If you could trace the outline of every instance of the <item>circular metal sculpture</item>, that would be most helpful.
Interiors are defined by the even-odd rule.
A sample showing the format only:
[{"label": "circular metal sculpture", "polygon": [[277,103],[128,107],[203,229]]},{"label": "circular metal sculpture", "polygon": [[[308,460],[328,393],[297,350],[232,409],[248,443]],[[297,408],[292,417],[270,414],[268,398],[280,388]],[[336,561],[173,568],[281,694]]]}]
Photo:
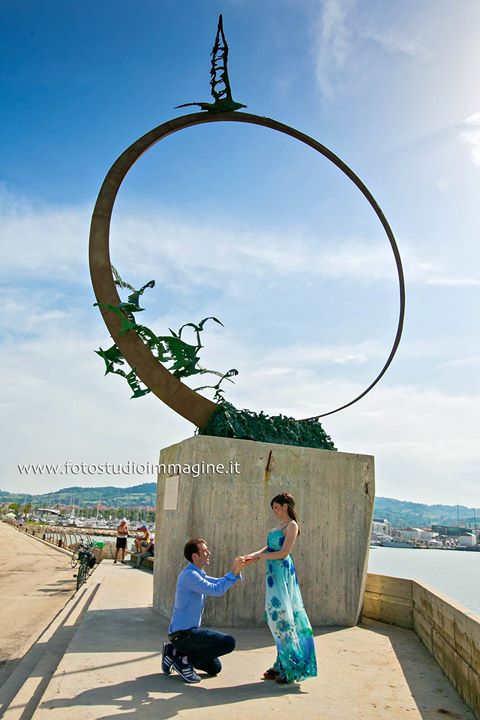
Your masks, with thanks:
[{"label": "circular metal sculpture", "polygon": [[[394,255],[398,277],[400,296],[400,307],[395,339],[385,364],[379,374],[365,390],[348,403],[308,419],[316,419],[335,413],[352,405],[366,395],[379,381],[391,363],[398,347],[402,333],[405,308],[405,288],[403,271],[399,251],[392,231],[381,209],[368,189],[353,171],[329,149],[311,137],[273,119],[242,112],[213,110],[213,112],[189,114],[169,121],[152,130],[137,140],[118,157],[105,178],[96,202],[91,223],[89,254],[91,278],[97,302],[101,305],[118,306],[121,302],[113,279],[109,249],[110,222],[117,193],[126,175],[135,162],[151,147],[167,136],[193,126],[215,122],[240,122],[264,127],[289,136],[314,149],[333,163],[355,184],[367,200],[382,224]],[[116,315],[100,307],[104,320],[111,335],[126,360],[147,387],[175,411],[199,427],[203,427],[218,406],[185,385],[162,365],[158,361],[136,333],[120,334],[120,320]]]}]

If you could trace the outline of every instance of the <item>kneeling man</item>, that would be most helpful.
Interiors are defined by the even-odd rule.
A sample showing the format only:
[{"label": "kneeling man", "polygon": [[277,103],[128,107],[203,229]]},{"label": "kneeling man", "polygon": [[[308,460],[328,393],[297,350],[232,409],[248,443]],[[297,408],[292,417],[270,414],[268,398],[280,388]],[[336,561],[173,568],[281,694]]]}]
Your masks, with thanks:
[{"label": "kneeling man", "polygon": [[162,669],[166,674],[170,674],[173,668],[189,683],[196,683],[202,680],[193,668],[204,671],[211,675],[219,674],[222,667],[219,657],[232,652],[235,646],[235,638],[217,631],[200,628],[206,596],[221,596],[230,589],[241,576],[240,572],[245,563],[244,557],[236,557],[230,570],[223,578],[208,577],[203,569],[209,564],[210,554],[205,540],[201,538],[193,538],[187,542],[184,548],[184,556],[189,562],[178,577],[173,613],[169,629],[169,641],[163,644]]}]

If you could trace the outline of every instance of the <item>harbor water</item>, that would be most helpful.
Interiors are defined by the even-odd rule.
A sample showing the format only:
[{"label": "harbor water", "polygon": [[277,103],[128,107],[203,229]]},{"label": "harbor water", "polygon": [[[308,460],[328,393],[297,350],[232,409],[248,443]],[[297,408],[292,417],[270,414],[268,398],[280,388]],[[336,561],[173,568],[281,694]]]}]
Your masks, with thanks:
[{"label": "harbor water", "polygon": [[369,556],[368,571],[372,573],[387,575],[415,580],[423,582],[444,595],[463,605],[468,609],[480,615],[480,552],[447,550],[390,548],[378,547],[371,547]]}]

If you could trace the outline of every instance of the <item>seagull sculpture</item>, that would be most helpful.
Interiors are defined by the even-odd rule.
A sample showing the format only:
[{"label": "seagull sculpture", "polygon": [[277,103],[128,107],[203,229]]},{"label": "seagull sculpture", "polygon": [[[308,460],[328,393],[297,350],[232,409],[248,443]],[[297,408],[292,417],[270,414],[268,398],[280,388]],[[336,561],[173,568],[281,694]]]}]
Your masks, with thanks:
[{"label": "seagull sculpture", "polygon": [[192,106],[198,106],[203,110],[210,112],[215,112],[234,111],[247,106],[233,100],[229,81],[227,64],[228,60],[228,46],[223,29],[223,19],[220,13],[215,41],[211,54],[212,59],[210,72],[211,78],[210,82],[211,92],[214,102],[198,102],[186,103],[175,107],[177,108]]}]

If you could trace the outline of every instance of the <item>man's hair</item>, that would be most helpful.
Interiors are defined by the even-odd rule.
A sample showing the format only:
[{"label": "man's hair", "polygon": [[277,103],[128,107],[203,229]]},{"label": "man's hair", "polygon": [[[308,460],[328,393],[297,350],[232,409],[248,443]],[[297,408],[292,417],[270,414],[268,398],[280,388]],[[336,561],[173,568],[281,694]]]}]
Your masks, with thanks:
[{"label": "man's hair", "polygon": [[192,557],[194,553],[198,554],[199,550],[198,545],[201,543],[206,544],[206,541],[202,538],[194,538],[189,540],[188,540],[184,547],[184,557],[190,562],[192,562]]}]

